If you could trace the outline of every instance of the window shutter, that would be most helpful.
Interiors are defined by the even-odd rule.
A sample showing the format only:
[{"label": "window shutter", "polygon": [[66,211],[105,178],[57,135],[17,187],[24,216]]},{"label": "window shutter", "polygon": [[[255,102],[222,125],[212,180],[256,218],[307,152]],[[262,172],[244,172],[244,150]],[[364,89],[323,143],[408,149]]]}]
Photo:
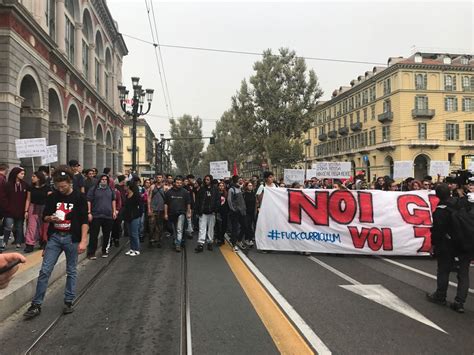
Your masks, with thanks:
[{"label": "window shutter", "polygon": [[445,106],[444,104],[445,108],[445,111],[448,111],[448,98],[445,98],[445,103],[444,101]]},{"label": "window shutter", "polygon": [[452,83],[453,91],[456,91],[456,75],[453,75]]},{"label": "window shutter", "polygon": [[449,140],[449,124],[446,124],[445,127],[445,139],[448,140]]},{"label": "window shutter", "polygon": [[424,96],[424,101],[425,107],[423,108],[428,109],[429,109],[428,99],[427,95],[425,98]]},{"label": "window shutter", "polygon": [[426,91],[427,88],[427,74],[423,74],[423,86]]},{"label": "window shutter", "polygon": [[456,111],[458,110],[458,100],[457,98],[453,98],[453,110]]},{"label": "window shutter", "polygon": [[447,79],[447,75],[444,75],[444,87],[446,91]]},{"label": "window shutter", "polygon": [[455,139],[458,140],[459,140],[459,124],[455,124]]},{"label": "window shutter", "polygon": [[466,111],[466,100],[464,97],[462,100],[462,111]]},{"label": "window shutter", "polygon": [[470,79],[470,90],[473,91],[474,91],[474,76],[471,76]]}]

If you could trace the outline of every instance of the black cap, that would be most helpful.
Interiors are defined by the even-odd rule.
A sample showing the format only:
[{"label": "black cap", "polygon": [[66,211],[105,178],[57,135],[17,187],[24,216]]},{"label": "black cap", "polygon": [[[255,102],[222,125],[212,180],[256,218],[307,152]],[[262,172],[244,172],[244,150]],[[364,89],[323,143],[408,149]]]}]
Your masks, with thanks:
[{"label": "black cap", "polygon": [[449,184],[455,183],[455,178],[451,176],[449,176],[445,178],[445,182]]},{"label": "black cap", "polygon": [[80,166],[80,162],[79,164],[78,160],[73,159],[69,161],[68,164],[71,167],[75,167]]}]

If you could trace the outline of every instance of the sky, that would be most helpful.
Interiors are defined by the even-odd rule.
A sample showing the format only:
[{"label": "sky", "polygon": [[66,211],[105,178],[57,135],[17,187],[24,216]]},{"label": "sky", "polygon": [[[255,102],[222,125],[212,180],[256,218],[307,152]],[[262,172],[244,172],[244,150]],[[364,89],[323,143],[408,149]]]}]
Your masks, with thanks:
[{"label": "sky", "polygon": [[[470,1],[349,1],[287,1],[283,2],[225,1],[202,2],[198,1],[108,0],[106,1],[130,52],[124,59],[122,70],[124,86],[131,87],[131,76],[139,76],[142,88],[153,88],[155,92],[150,114],[145,117],[157,137],[162,133],[169,137],[169,118],[188,114],[203,118],[203,136],[210,136],[216,122],[231,105],[231,98],[240,87],[241,81],[253,75],[253,63],[262,58],[257,55],[234,54],[164,47],[160,47],[163,64],[161,74],[165,76],[167,85],[160,78],[158,65],[160,54],[152,44],[183,46],[261,53],[267,48],[275,52],[282,47],[287,47],[296,52],[298,56],[368,62],[365,64],[345,63],[323,60],[306,60],[307,66],[315,70],[324,93],[322,99],[328,99],[334,90],[372,69],[375,63],[386,64],[389,57],[401,56],[406,57],[417,51],[449,53],[474,53],[474,4]],[[154,24],[151,1],[155,15],[158,41],[152,37],[147,11],[147,4],[150,11],[150,21]],[[128,36],[151,42],[145,43]]]}]

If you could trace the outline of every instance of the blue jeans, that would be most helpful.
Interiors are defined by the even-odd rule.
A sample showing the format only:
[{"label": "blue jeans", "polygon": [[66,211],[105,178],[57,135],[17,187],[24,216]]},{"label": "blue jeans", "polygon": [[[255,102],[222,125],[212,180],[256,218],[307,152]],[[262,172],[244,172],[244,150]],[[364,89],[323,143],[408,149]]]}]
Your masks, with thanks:
[{"label": "blue jeans", "polygon": [[186,216],[182,214],[178,216],[174,216],[170,217],[170,221],[173,232],[173,236],[175,241],[175,245],[177,246],[181,246],[182,244],[182,240],[184,227]]},{"label": "blue jeans", "polygon": [[77,272],[78,252],[78,243],[72,242],[72,236],[69,234],[53,234],[48,240],[44,253],[42,265],[40,270],[35,294],[32,303],[41,305],[44,299],[48,284],[49,279],[56,263],[61,253],[64,251],[66,258],[66,272],[67,276],[64,297],[64,302],[73,302],[75,297]]},{"label": "blue jeans", "polygon": [[127,223],[130,239],[130,246],[131,250],[138,251],[140,250],[139,231],[141,219],[142,218],[138,217]]},{"label": "blue jeans", "polygon": [[8,217],[4,217],[4,243],[7,244],[11,234],[13,232],[15,239],[15,244],[20,244],[24,243],[24,230],[23,226],[24,224],[24,219],[20,219]]}]

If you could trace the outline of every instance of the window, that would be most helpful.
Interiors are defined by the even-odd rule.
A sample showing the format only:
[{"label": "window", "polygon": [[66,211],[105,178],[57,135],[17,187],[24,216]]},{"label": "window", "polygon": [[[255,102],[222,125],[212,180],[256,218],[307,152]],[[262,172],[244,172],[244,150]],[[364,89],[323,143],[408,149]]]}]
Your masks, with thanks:
[{"label": "window", "polygon": [[390,140],[390,126],[382,126],[382,142],[385,142]]},{"label": "window", "polygon": [[105,97],[108,101],[109,97],[109,75],[106,71],[105,73]]},{"label": "window", "polygon": [[372,128],[369,133],[369,145],[375,145],[376,143],[376,132],[375,128]]},{"label": "window", "polygon": [[456,91],[456,79],[455,75],[445,75],[444,78],[444,82],[445,90],[448,91]]},{"label": "window", "polygon": [[466,123],[465,126],[465,139],[471,141],[473,141],[474,139],[474,123]]},{"label": "window", "polygon": [[473,102],[472,98],[463,98],[462,101],[462,111],[469,112],[474,111]]},{"label": "window", "polygon": [[73,65],[74,63],[74,45],[75,33],[75,29],[73,24],[67,15],[65,15],[65,40],[66,54],[69,60]]},{"label": "window", "polygon": [[66,9],[73,18],[74,18],[74,13],[75,15],[74,8],[74,0],[65,0],[65,7]]},{"label": "window", "polygon": [[462,65],[468,65],[469,63],[469,62],[468,58],[464,57],[461,57],[460,62]]},{"label": "window", "polygon": [[97,90],[99,90],[100,84],[100,65],[98,60],[96,58],[95,60],[95,83]]},{"label": "window", "polygon": [[383,103],[383,112],[386,113],[391,112],[391,104],[390,100],[385,100]]},{"label": "window", "polygon": [[363,116],[364,122],[367,122],[367,116],[368,118],[367,112],[367,108],[364,108],[363,112]]},{"label": "window", "polygon": [[445,100],[445,111],[456,111],[458,110],[457,99],[456,97],[446,97]]},{"label": "window", "polygon": [[372,102],[376,100],[376,90],[375,86],[374,86],[369,89],[369,101]]},{"label": "window", "polygon": [[344,122],[343,126],[346,127],[347,127],[347,116],[344,116],[343,121]]},{"label": "window", "polygon": [[459,124],[455,123],[446,123],[446,140],[459,140]]},{"label": "window", "polygon": [[389,78],[383,81],[383,94],[386,95],[390,93],[391,93],[391,79]]},{"label": "window", "polygon": [[82,56],[83,72],[86,79],[88,78],[89,72],[89,48],[86,42],[83,39],[82,44]]},{"label": "window", "polygon": [[415,109],[420,110],[427,110],[428,108],[428,97],[426,96],[416,96],[415,99]]},{"label": "window", "polygon": [[362,94],[362,104],[364,105],[368,103],[368,92],[366,89]]},{"label": "window", "polygon": [[46,25],[47,25],[49,29],[49,33],[50,37],[54,40],[56,40],[56,4],[55,0],[47,0],[46,5],[46,14],[45,12],[46,20]]},{"label": "window", "polygon": [[348,116],[350,116],[350,123],[352,126],[353,122],[353,114],[352,113]]},{"label": "window", "polygon": [[463,91],[471,91],[471,78],[468,76],[463,76],[462,79],[462,83]]},{"label": "window", "polygon": [[337,128],[340,129],[341,127],[341,118],[338,118],[337,123]]},{"label": "window", "polygon": [[421,123],[418,123],[418,139],[423,140],[425,140],[427,137],[427,123],[423,122],[419,122]]},{"label": "window", "polygon": [[426,90],[427,88],[427,74],[417,73],[419,74],[415,74],[415,88],[418,90]]},{"label": "window", "polygon": [[360,111],[357,111],[356,114],[356,122],[359,123],[360,121]]},{"label": "window", "polygon": [[372,105],[371,108],[371,120],[375,120],[375,105]]}]

